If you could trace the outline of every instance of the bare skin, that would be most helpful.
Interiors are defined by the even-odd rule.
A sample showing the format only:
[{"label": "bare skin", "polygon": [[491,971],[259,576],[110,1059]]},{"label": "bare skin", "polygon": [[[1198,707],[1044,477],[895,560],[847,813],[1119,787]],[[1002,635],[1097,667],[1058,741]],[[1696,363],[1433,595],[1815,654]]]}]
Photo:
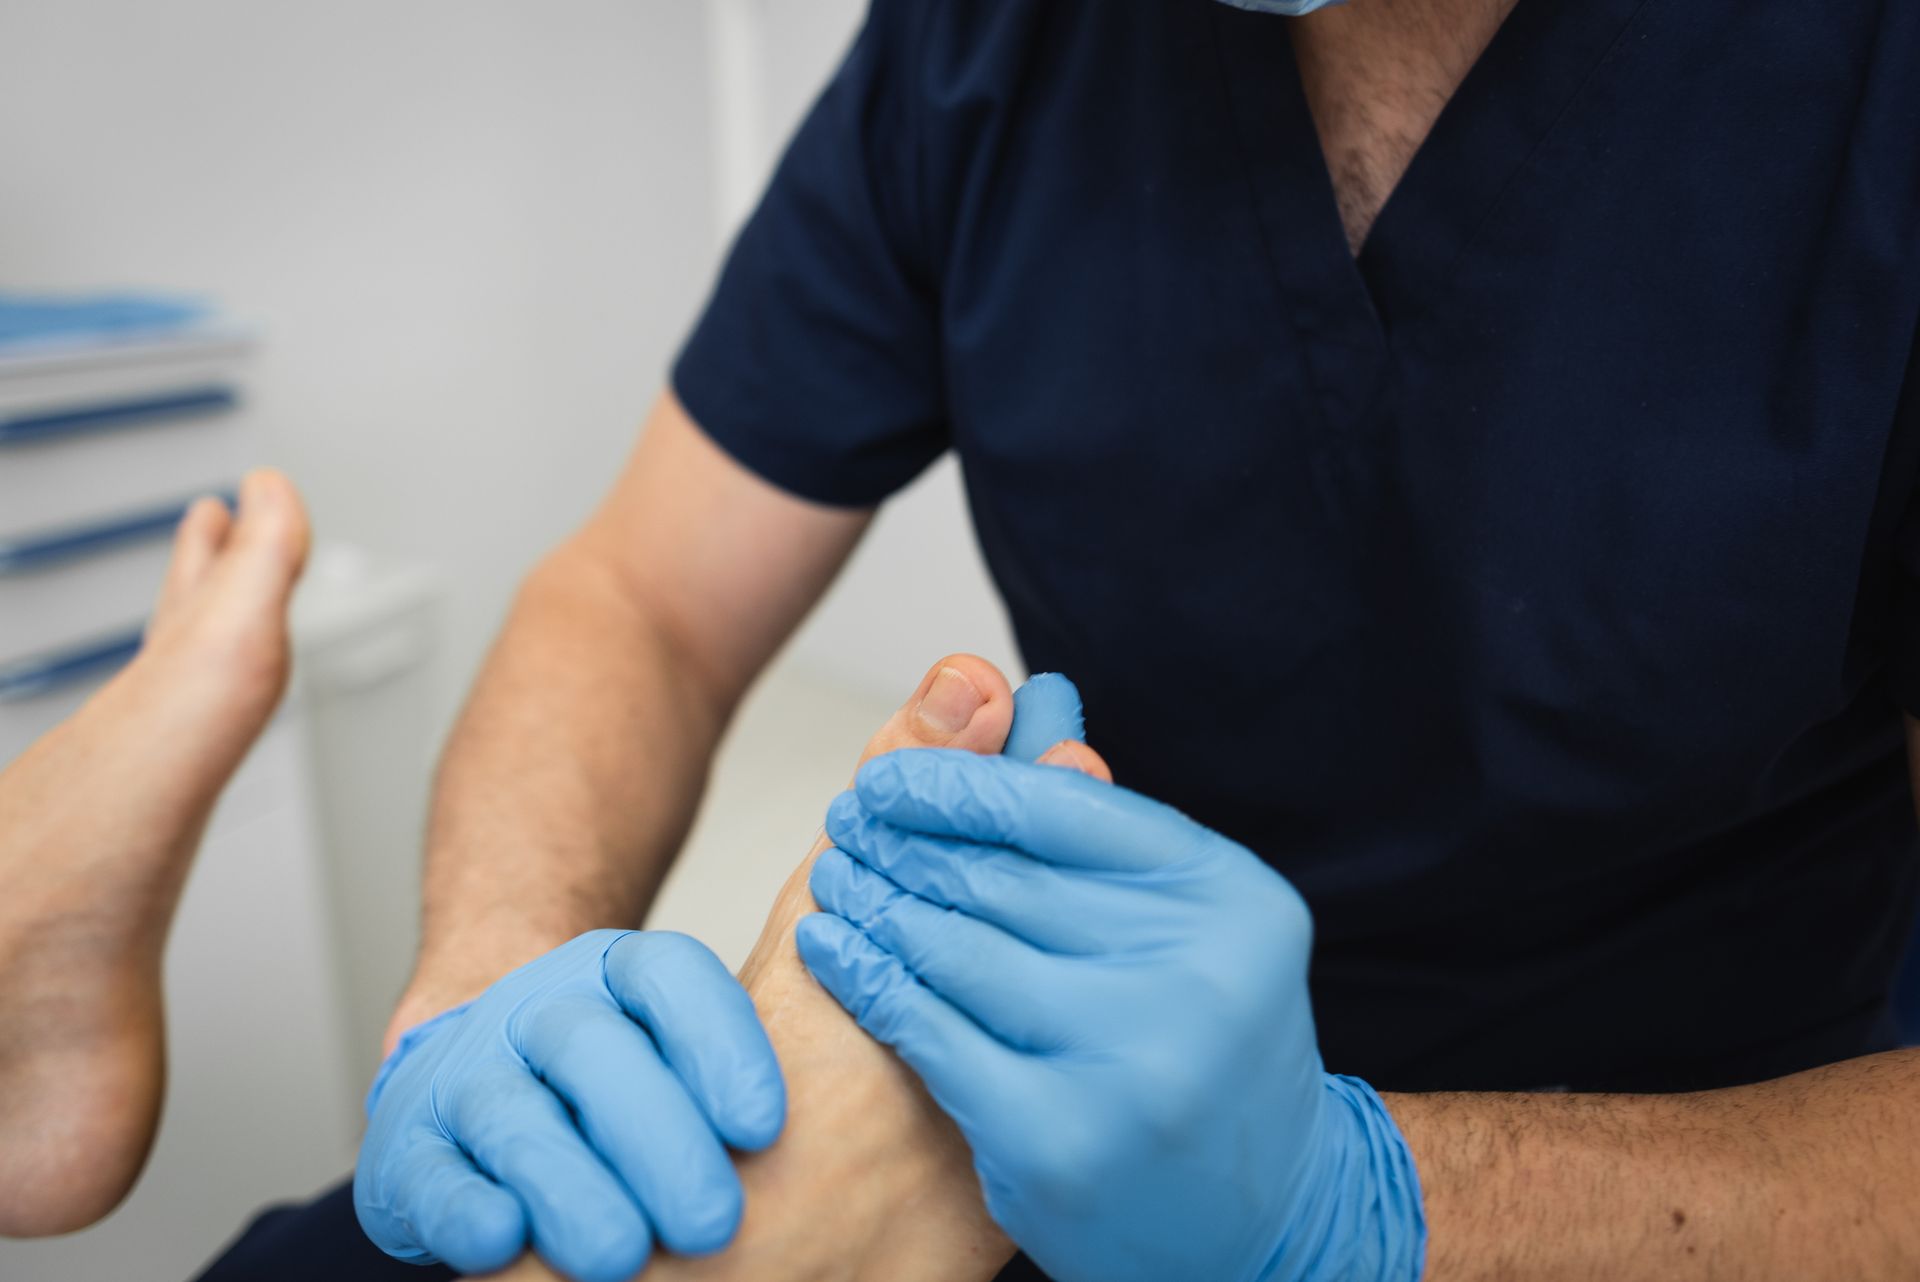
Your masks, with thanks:
[{"label": "bare skin", "polygon": [[[780,1140],[768,1151],[739,1159],[747,1200],[742,1231],[724,1253],[704,1259],[659,1258],[646,1269],[644,1278],[802,1282],[987,1282],[1012,1258],[1013,1246],[987,1215],[967,1145],[910,1072],[887,1050],[870,1039],[806,971],[793,945],[793,925],[816,907],[806,884],[810,868],[827,843],[822,836],[784,886],[739,977],[752,995],[781,1061],[789,1089],[789,1118]],[[935,665],[905,704],[870,740],[859,761],[905,746],[959,747],[990,754],[1001,749],[1011,723],[1012,693],[999,670],[975,656],[952,655]],[[1042,760],[1110,779],[1106,764],[1083,743],[1057,745]],[[505,1282],[552,1282],[557,1276],[531,1255],[499,1277]],[[884,1182],[871,1174],[885,1165]]]},{"label": "bare skin", "polygon": [[759,479],[710,443],[669,394],[659,400],[628,466],[594,516],[530,575],[458,722],[440,766],[427,845],[422,946],[414,975],[390,1022],[387,1047],[408,1027],[482,991],[506,972],[593,927],[639,925],[692,819],[719,736],[749,684],[825,589],[862,534],[873,513],[829,508],[796,499]]},{"label": "bare skin", "polygon": [[289,666],[285,606],[306,554],[309,528],[298,495],[282,475],[262,471],[246,478],[237,518],[216,500],[202,500],[182,519],[166,581],[141,652],[77,714],[46,736],[0,775],[0,1236],[32,1236],[70,1231],[100,1219],[124,1197],[143,1165],[159,1120],[165,1061],[159,966],[173,911],[216,798],[269,718],[285,687]]},{"label": "bare skin", "polygon": [[1458,1093],[1382,1096],[1415,1152],[1431,1233],[1426,1274],[1430,1282],[1613,1282],[1626,1277],[1688,1282],[1909,1282],[1920,1269],[1920,1051],[1900,1051],[1849,1061],[1753,1086],[1683,1095],[1553,1095]]},{"label": "bare skin", "polygon": [[1291,22],[1295,54],[1351,249],[1357,254],[1373,224],[1439,116],[1514,5],[1515,0],[1368,0],[1320,10]]}]

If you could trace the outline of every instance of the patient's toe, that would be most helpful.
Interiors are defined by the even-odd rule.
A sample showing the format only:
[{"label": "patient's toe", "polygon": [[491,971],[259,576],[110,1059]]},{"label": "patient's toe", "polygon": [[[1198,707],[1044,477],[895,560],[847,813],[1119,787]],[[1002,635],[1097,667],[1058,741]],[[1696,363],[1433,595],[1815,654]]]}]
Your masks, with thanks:
[{"label": "patient's toe", "polygon": [[1061,766],[1077,770],[1106,782],[1112,782],[1113,777],[1110,767],[1100,755],[1085,743],[1077,740],[1065,740],[1050,748],[1037,759],[1039,764]]},{"label": "patient's toe", "polygon": [[982,753],[1000,752],[1012,723],[1013,695],[1009,683],[994,665],[975,655],[955,654],[942,659],[930,669],[914,692],[869,741],[859,762],[898,748],[923,747],[960,748]]},{"label": "patient's toe", "polygon": [[198,587],[225,542],[231,527],[231,517],[225,504],[220,499],[208,497],[197,500],[185,514],[175,534],[171,557],[156,611],[156,615],[179,610],[184,602]]}]

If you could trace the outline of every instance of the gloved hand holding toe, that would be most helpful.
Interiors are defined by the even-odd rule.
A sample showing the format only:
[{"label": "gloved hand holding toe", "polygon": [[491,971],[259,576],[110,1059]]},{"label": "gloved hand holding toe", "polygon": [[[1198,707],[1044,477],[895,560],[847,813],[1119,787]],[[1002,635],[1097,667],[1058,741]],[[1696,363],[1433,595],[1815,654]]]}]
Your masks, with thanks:
[{"label": "gloved hand holding toe", "polygon": [[969,1140],[989,1211],[1014,1241],[1060,1282],[1203,1278],[1216,1282],[1417,1282],[1424,1258],[1425,1223],[1411,1153],[1380,1099],[1364,1082],[1323,1071],[1306,987],[1312,919],[1294,887],[1245,848],[1155,801],[1068,769],[919,749],[873,760],[828,813],[829,849],[815,865],[811,888],[823,911],[800,922],[796,943],[809,968],[871,1035],[895,1048]]},{"label": "gloved hand holding toe", "polygon": [[369,1097],[370,1122],[355,1175],[355,1205],[366,1234],[390,1255],[476,1273],[501,1269],[530,1245],[558,1271],[580,1282],[622,1282],[645,1266],[655,1241],[678,1254],[706,1254],[725,1246],[739,1225],[743,1194],[727,1148],[758,1150],[774,1142],[785,1119],[785,1090],[778,1062],[746,993],[704,944],[674,933],[599,930],[581,936],[505,976],[474,1001],[410,1030],[383,1066]]}]

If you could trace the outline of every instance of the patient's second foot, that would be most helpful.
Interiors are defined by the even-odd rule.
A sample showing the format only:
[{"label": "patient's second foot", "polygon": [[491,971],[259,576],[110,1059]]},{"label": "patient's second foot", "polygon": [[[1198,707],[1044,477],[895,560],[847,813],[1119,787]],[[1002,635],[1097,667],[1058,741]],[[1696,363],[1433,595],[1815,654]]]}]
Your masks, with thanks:
[{"label": "patient's second foot", "polygon": [[275,472],[257,472],[244,482],[237,517],[214,499],[198,502],[182,521],[164,588],[140,654],[81,710],[0,774],[0,1235],[35,1235],[75,1229],[104,1215],[133,1184],[156,1128],[165,1069],[158,969],[168,926],[201,832],[223,787],[271,715],[289,675],[286,605],[307,549],[307,518],[292,484]]}]

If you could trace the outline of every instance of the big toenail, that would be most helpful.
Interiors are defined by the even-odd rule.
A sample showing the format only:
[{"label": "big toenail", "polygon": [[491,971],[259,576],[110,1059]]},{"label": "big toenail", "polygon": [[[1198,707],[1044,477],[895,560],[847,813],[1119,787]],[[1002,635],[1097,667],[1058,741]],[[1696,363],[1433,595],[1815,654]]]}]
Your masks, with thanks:
[{"label": "big toenail", "polygon": [[946,735],[954,734],[965,728],[984,701],[978,690],[964,674],[952,667],[942,667],[916,709],[918,719],[936,733]]}]

